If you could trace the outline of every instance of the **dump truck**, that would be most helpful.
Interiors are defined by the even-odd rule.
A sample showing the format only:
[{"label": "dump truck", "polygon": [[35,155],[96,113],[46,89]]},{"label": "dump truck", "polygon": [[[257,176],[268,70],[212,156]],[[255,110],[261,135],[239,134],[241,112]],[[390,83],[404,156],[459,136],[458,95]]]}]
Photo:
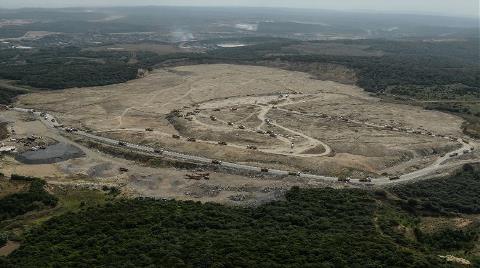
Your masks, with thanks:
[{"label": "dump truck", "polygon": [[129,169],[124,167],[120,167],[119,170],[121,172],[128,172],[129,170]]},{"label": "dump truck", "polygon": [[358,180],[361,182],[368,182],[366,183],[372,182],[372,178],[370,177],[365,177],[367,178],[362,178]]},{"label": "dump truck", "polygon": [[127,144],[125,142],[121,141],[119,141],[118,144],[120,146],[127,146]]},{"label": "dump truck", "polygon": [[217,160],[212,160],[212,164],[216,165],[220,165],[223,163],[221,161]]},{"label": "dump truck", "polygon": [[243,125],[240,125],[238,128],[242,130],[246,129],[247,128]]},{"label": "dump truck", "polygon": [[291,176],[301,176],[301,173],[297,171],[290,171],[288,174]]},{"label": "dump truck", "polygon": [[401,178],[398,176],[394,176],[389,178],[391,181],[398,180]]},{"label": "dump truck", "polygon": [[193,174],[186,174],[186,177],[184,178],[194,180],[199,180],[203,179],[208,180],[210,179],[210,173],[195,173]]},{"label": "dump truck", "polygon": [[269,169],[267,168],[261,168],[261,172],[268,173],[269,171]]},{"label": "dump truck", "polygon": [[153,130],[153,128],[146,128],[145,131],[150,132],[154,131]]},{"label": "dump truck", "polygon": [[196,139],[192,137],[191,137],[187,139],[187,141],[192,142],[196,142]]},{"label": "dump truck", "polygon": [[154,153],[159,154],[163,154],[164,152],[164,150],[162,149],[154,149]]},{"label": "dump truck", "polygon": [[217,121],[217,118],[216,117],[212,115],[213,116],[210,116],[211,121]]},{"label": "dump truck", "polygon": [[253,145],[249,145],[248,144],[247,149],[256,150],[257,150],[257,147]]},{"label": "dump truck", "polygon": [[180,136],[175,134],[174,135],[173,133],[172,138],[176,139],[180,139]]},{"label": "dump truck", "polygon": [[226,146],[227,144],[227,143],[223,141],[219,141],[218,144],[221,145]]},{"label": "dump truck", "polygon": [[344,182],[347,183],[351,181],[351,178],[349,177],[345,178],[338,178],[339,183],[340,182]]}]

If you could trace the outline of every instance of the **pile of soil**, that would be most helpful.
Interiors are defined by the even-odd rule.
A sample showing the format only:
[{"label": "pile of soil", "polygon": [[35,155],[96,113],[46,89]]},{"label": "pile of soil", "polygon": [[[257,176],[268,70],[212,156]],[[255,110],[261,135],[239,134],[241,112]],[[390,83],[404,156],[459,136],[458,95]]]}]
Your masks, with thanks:
[{"label": "pile of soil", "polygon": [[79,158],[85,156],[85,153],[79,148],[75,146],[69,144],[63,143],[57,143],[47,147],[43,150],[33,151],[29,151],[16,155],[16,160],[24,164],[49,164],[61,162],[66,161],[70,159]]}]

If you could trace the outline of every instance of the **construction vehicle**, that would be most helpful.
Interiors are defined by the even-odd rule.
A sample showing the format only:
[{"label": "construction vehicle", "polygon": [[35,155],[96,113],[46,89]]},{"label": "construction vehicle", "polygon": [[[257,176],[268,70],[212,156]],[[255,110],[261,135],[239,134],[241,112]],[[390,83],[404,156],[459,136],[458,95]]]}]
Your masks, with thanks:
[{"label": "construction vehicle", "polygon": [[124,167],[120,167],[119,170],[121,172],[128,172],[129,170],[129,169]]},{"label": "construction vehicle", "polygon": [[180,136],[175,134],[174,135],[173,133],[172,138],[176,139],[180,139]]},{"label": "construction vehicle", "polygon": [[125,142],[121,141],[119,141],[118,144],[120,146],[127,146],[127,144]]},{"label": "construction vehicle", "polygon": [[212,160],[212,164],[216,165],[220,165],[223,163],[221,161],[217,160]]},{"label": "construction vehicle", "polygon": [[239,108],[233,107],[232,106],[231,111],[237,111],[238,109]]},{"label": "construction vehicle", "polygon": [[257,150],[257,147],[253,145],[249,145],[248,144],[247,149],[253,150]]},{"label": "construction vehicle", "polygon": [[338,182],[340,182],[349,183],[351,180],[351,178],[349,177],[345,178],[338,178]]},{"label": "construction vehicle", "polygon": [[150,132],[154,131],[153,130],[153,128],[146,128],[145,131]]},{"label": "construction vehicle", "polygon": [[290,171],[288,174],[288,175],[293,176],[301,176],[301,173],[297,171]]},{"label": "construction vehicle", "polygon": [[210,173],[195,173],[193,174],[186,174],[186,179],[197,180],[203,180],[201,179],[209,180],[210,178]]},{"label": "construction vehicle", "polygon": [[221,145],[226,146],[227,144],[227,143],[223,141],[219,141],[218,144]]},{"label": "construction vehicle", "polygon": [[154,153],[159,154],[163,154],[164,152],[164,150],[160,149],[154,149]]},{"label": "construction vehicle", "polygon": [[242,130],[246,129],[247,128],[243,125],[240,125],[238,128]]},{"label": "construction vehicle", "polygon": [[192,142],[196,142],[196,139],[192,137],[191,137],[187,139],[187,141]]},{"label": "construction vehicle", "polygon": [[231,122],[227,122],[227,125],[232,126],[233,126],[233,123]]},{"label": "construction vehicle", "polygon": [[213,116],[210,116],[211,121],[217,121],[217,118],[216,117],[212,115]]},{"label": "construction vehicle", "polygon": [[269,169],[267,168],[261,168],[261,172],[263,172],[268,173],[269,171]]},{"label": "construction vehicle", "polygon": [[370,177],[365,177],[367,178],[362,178],[358,180],[361,182],[369,183],[372,182],[372,178]]},{"label": "construction vehicle", "polygon": [[217,112],[221,111],[219,108],[216,108],[212,110]]}]

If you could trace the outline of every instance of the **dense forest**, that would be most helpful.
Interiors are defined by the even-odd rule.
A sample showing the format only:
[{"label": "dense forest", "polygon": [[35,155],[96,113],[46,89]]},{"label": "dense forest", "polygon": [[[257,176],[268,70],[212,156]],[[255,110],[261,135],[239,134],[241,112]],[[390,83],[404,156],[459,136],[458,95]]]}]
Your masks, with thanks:
[{"label": "dense forest", "polygon": [[401,198],[408,201],[413,204],[416,210],[440,214],[457,213],[480,214],[480,173],[469,165],[465,165],[462,171],[450,177],[428,180],[400,186],[392,188],[392,192]]},{"label": "dense forest", "polygon": [[[259,267],[453,267],[436,255],[452,252],[466,254],[475,264],[480,264],[470,253],[479,242],[479,227],[478,222],[467,228],[442,228],[432,231],[425,230],[421,227],[422,217],[431,216],[446,220],[464,213],[478,213],[480,177],[474,166],[466,165],[460,172],[450,177],[396,186],[390,189],[370,191],[357,189],[302,189],[295,187],[287,192],[284,199],[255,207],[236,207],[188,201],[163,201],[145,198],[133,199],[111,199],[107,204],[88,206],[88,199],[72,212],[61,214],[30,230],[22,237],[21,247],[7,258],[0,258],[0,267]],[[57,199],[46,192],[42,180],[14,175],[13,179],[31,183],[29,190],[8,196],[0,200],[2,219],[15,217],[29,211],[55,206]],[[0,229],[0,242],[5,243],[8,233]]]},{"label": "dense forest", "polygon": [[255,208],[226,207],[221,205],[190,202],[141,200],[125,200],[98,208],[89,208],[77,214],[72,213],[53,219],[31,232],[26,238],[26,243],[8,259],[14,267],[44,266],[69,267],[81,265],[85,267],[146,267],[150,266],[165,267],[361,267],[441,267],[442,263],[435,256],[399,246],[390,238],[382,235],[375,227],[374,219],[377,207],[374,196],[361,190],[335,190],[331,189],[303,190],[295,188],[286,194],[286,200],[275,202]]}]

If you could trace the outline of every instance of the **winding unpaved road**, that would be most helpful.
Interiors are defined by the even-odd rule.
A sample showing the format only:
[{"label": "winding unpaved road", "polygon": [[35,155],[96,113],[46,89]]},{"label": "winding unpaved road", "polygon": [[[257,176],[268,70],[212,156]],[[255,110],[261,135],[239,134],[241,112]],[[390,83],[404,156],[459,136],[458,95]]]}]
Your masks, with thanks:
[{"label": "winding unpaved road", "polygon": [[[471,153],[471,148],[477,149],[459,138],[458,142],[462,144],[461,148],[455,150],[439,158],[432,164],[422,169],[402,175],[398,180],[393,181],[386,177],[375,178],[369,185],[385,185],[389,184],[409,181],[425,177],[440,171],[453,168],[463,164],[480,162],[480,159],[467,160],[450,163],[445,163],[449,160],[465,154],[464,152]],[[123,145],[119,145],[120,141],[81,131],[73,132],[73,134],[98,142],[122,148],[127,148],[134,151],[159,157],[166,157],[183,161],[187,161],[205,164],[212,164],[213,159],[180,153],[165,150],[161,153],[156,153],[155,149],[151,147],[130,143],[126,143]],[[67,130],[51,115],[47,114],[43,117],[40,116],[41,112],[34,112],[33,110],[20,108],[13,108],[16,112],[32,113],[38,117],[43,123],[53,131],[63,132]],[[265,174],[260,167],[228,162],[223,162],[221,165],[223,168],[242,171],[253,172]],[[331,177],[313,174],[297,173],[295,175],[303,178],[333,182],[338,181],[338,177]],[[293,175],[288,171],[273,169],[269,169],[268,174],[274,176],[282,176]],[[351,183],[359,183],[359,179],[352,179]],[[453,154],[457,154],[457,156],[450,156]]]}]

